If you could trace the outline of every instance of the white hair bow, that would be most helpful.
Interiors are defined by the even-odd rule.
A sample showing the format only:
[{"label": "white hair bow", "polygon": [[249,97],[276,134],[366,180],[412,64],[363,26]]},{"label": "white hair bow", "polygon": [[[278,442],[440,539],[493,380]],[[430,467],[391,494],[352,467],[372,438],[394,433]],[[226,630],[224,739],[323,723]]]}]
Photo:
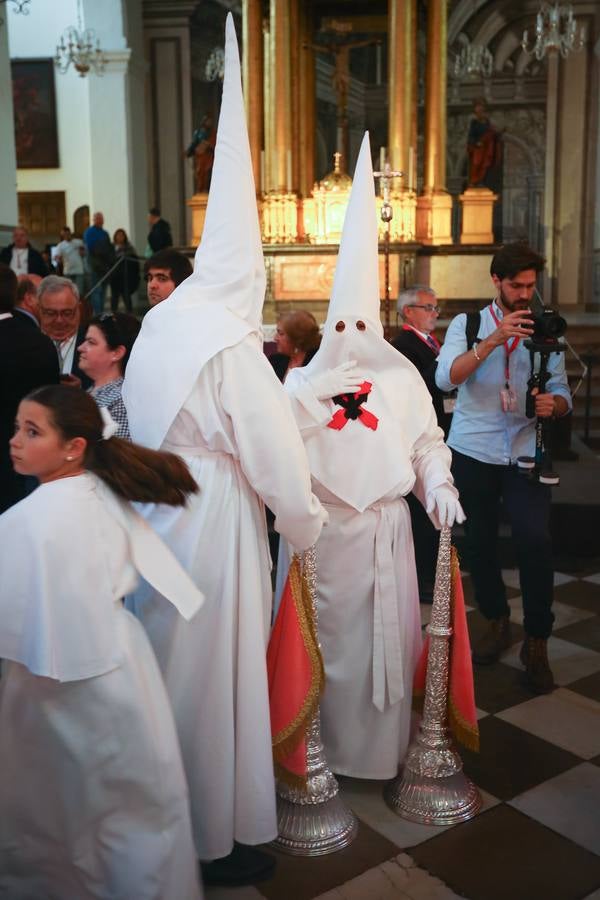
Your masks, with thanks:
[{"label": "white hair bow", "polygon": [[118,423],[114,421],[108,408],[104,407],[100,407],[99,409],[104,425],[102,432],[102,439],[107,440],[114,436],[118,430]]}]

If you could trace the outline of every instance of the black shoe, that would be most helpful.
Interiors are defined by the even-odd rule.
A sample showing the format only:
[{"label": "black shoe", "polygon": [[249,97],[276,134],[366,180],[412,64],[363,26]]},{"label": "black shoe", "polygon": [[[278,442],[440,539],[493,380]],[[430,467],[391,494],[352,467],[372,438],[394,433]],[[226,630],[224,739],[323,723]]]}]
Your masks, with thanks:
[{"label": "black shoe", "polygon": [[475,664],[484,665],[495,663],[500,657],[501,653],[509,647],[511,643],[511,630],[509,617],[506,616],[499,619],[489,620],[486,629],[476,641],[472,644],[472,659]]},{"label": "black shoe", "polygon": [[208,862],[201,862],[201,868],[203,880],[206,885],[235,886],[250,885],[267,880],[273,875],[276,865],[276,858],[255,847],[241,844],[236,842],[232,851],[228,856]]}]

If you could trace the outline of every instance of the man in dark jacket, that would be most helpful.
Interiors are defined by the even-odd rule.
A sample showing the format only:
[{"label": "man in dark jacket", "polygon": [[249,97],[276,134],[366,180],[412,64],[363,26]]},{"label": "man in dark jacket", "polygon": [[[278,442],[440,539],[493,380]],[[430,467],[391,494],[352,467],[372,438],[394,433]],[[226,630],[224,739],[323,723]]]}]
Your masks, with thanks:
[{"label": "man in dark jacket", "polygon": [[22,226],[17,226],[13,231],[13,243],[9,245],[0,252],[0,262],[8,266],[18,275],[34,274],[44,277],[49,271],[40,253],[31,246],[27,230]]},{"label": "man in dark jacket", "polygon": [[58,357],[52,341],[22,315],[15,315],[14,310],[17,294],[17,276],[8,266],[0,264],[0,513],[21,499],[27,494],[27,479],[14,472],[9,455],[9,441],[13,434],[16,413],[20,400],[34,389],[45,384],[58,383],[59,379]]},{"label": "man in dark jacket", "polygon": [[[440,344],[433,334],[439,313],[435,292],[431,288],[417,285],[400,293],[398,301],[398,309],[403,321],[402,329],[391,344],[415,365],[422,377],[431,395],[438,422],[446,435],[449,429],[451,417],[444,405],[446,399],[435,383],[435,372]],[[439,536],[420,502],[410,493],[406,498],[410,509],[420,596],[421,602],[431,602],[432,598],[439,541]]]},{"label": "man in dark jacket", "polygon": [[149,210],[148,221],[151,227],[147,240],[152,252],[154,253],[172,246],[173,242],[169,223],[161,217],[160,208],[154,207]]}]

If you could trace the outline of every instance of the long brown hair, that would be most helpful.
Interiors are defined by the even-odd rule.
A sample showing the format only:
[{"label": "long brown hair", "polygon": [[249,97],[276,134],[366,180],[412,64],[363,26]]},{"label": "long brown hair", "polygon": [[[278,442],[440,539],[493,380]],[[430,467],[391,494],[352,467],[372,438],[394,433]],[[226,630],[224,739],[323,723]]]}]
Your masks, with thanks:
[{"label": "long brown hair", "polygon": [[154,502],[177,506],[185,505],[187,494],[196,493],[199,489],[183,460],[171,453],[154,451],[116,437],[102,439],[104,423],[96,403],[87,393],[66,385],[50,385],[33,390],[25,399],[37,403],[47,409],[53,425],[66,441],[82,436],[87,443],[84,459],[84,468],[101,478],[115,494],[129,501]]}]

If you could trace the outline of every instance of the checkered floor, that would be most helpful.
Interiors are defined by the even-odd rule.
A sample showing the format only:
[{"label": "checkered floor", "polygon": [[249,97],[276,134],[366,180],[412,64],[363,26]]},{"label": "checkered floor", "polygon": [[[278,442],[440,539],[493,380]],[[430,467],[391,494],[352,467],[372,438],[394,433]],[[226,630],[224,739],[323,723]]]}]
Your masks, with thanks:
[{"label": "checkered floor", "polygon": [[[461,752],[466,773],[481,789],[483,809],[472,821],[451,827],[420,826],[403,821],[383,804],[381,783],[340,778],[341,793],[360,819],[359,837],[347,850],[319,859],[301,859],[278,854],[279,863],[274,879],[253,888],[207,890],[207,900],[311,900],[393,900],[447,900],[456,896],[479,900],[600,900],[600,559],[596,566],[555,574],[555,628],[549,643],[549,656],[558,688],[550,695],[534,697],[518,682],[518,652],[523,631],[517,573],[509,569],[504,574],[511,598],[514,644],[498,664],[475,669],[476,700],[480,718],[481,753]],[[484,622],[477,610],[468,610],[470,636],[475,637]],[[467,604],[471,594],[468,574],[463,578]],[[422,607],[425,622],[431,607]]]}]

